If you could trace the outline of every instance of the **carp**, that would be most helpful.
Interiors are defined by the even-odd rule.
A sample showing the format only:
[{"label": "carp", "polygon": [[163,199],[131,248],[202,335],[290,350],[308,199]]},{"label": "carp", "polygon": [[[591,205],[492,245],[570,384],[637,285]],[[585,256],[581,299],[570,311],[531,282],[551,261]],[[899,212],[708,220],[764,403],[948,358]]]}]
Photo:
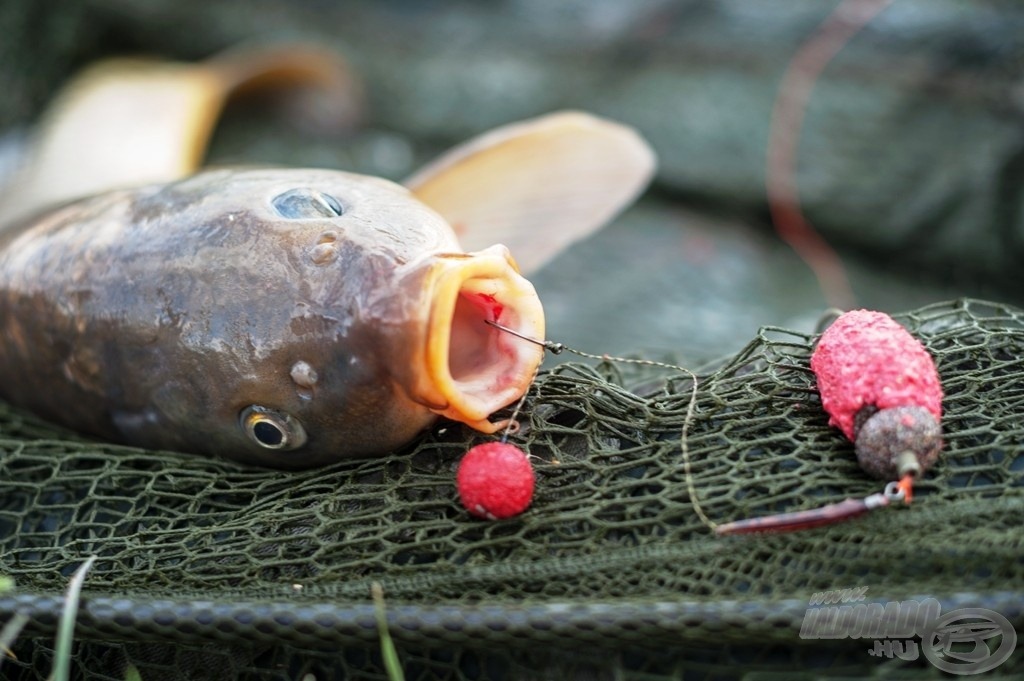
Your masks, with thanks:
[{"label": "carp", "polygon": [[[323,465],[342,458],[381,455],[405,445],[441,417],[490,433],[507,424],[490,416],[522,397],[543,359],[543,347],[521,341],[485,322],[495,322],[528,337],[544,338],[544,313],[539,299],[508,247],[532,270],[609,219],[641,191],[653,173],[654,155],[633,130],[580,112],[561,112],[494,130],[451,151],[402,184],[336,170],[289,168],[232,168],[195,171],[179,159],[157,166],[156,182],[135,186],[131,153],[153,159],[153,149],[127,150],[89,196],[55,206],[22,208],[0,234],[0,393],[3,399],[75,430],[133,446],[189,452],[289,470]],[[43,135],[43,142],[78,125],[91,102],[140,96],[114,68],[88,82]],[[210,79],[221,62],[180,70],[166,89],[182,94],[218,81],[223,91],[255,76]],[[173,151],[209,131],[186,133],[164,121],[154,125],[180,131],[142,136]],[[178,97],[183,115],[195,117],[195,107],[217,107],[225,97]],[[56,147],[41,165],[63,168],[71,154]],[[37,189],[48,171],[34,167],[29,184]],[[96,135],[116,140],[120,133],[114,129]]]}]

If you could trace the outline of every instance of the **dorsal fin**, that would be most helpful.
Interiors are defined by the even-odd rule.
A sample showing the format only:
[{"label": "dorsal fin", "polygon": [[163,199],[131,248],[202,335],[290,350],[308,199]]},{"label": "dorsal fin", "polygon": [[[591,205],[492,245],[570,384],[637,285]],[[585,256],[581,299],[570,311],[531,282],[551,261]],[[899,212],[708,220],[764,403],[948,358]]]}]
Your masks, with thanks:
[{"label": "dorsal fin", "polygon": [[465,250],[474,251],[499,242],[509,247],[524,273],[536,270],[573,242],[597,230],[639,195],[652,177],[656,163],[654,152],[633,129],[585,113],[566,111],[500,127],[462,144],[419,171],[405,182],[416,196],[443,215],[454,227]]},{"label": "dorsal fin", "polygon": [[194,172],[201,164],[212,131],[227,99],[237,91],[266,87],[308,85],[330,91],[340,102],[358,97],[359,91],[343,62],[335,53],[309,46],[282,46],[271,48],[233,50],[196,65],[137,59],[113,59],[93,65],[77,76],[55,99],[37,129],[26,161],[0,199],[0,224],[11,223],[54,204],[116,188],[175,180]]}]

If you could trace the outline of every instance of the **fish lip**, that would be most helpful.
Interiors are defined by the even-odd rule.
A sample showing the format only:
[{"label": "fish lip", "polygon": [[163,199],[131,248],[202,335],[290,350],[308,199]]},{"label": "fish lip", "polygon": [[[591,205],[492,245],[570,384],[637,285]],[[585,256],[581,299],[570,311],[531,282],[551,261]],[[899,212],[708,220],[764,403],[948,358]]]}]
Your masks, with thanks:
[{"label": "fish lip", "polygon": [[436,257],[427,278],[430,309],[425,336],[424,356],[427,382],[420,389],[418,399],[435,413],[490,434],[506,425],[507,421],[491,422],[490,415],[520,398],[530,386],[544,355],[543,346],[523,340],[489,325],[485,321],[497,322],[529,338],[543,339],[545,329],[543,309],[533,285],[521,275],[506,246],[498,245],[470,254],[442,254]]}]

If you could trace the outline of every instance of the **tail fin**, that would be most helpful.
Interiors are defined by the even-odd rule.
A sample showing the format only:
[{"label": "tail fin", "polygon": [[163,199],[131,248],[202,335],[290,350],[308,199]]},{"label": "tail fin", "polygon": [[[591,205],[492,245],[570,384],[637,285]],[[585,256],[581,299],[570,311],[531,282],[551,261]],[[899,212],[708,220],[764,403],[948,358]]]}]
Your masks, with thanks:
[{"label": "tail fin", "polygon": [[116,59],[97,63],[80,74],[58,95],[41,122],[25,162],[0,196],[0,227],[17,222],[52,205],[116,188],[171,181],[193,173],[201,164],[212,133],[226,101],[236,92],[283,86],[310,86],[326,92],[340,111],[351,112],[361,99],[360,89],[337,54],[310,46],[280,46],[271,48],[246,48],[230,51],[196,65],[136,59]]}]

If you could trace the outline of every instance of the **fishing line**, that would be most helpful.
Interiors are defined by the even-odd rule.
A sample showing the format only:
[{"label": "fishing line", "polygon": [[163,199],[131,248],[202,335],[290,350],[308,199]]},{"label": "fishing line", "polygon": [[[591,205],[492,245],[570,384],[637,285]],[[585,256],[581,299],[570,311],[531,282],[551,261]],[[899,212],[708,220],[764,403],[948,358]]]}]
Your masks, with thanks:
[{"label": "fishing line", "polygon": [[[902,481],[889,483],[882,492],[859,499],[848,499],[841,502],[803,511],[796,511],[758,518],[751,518],[718,524],[704,512],[698,497],[693,477],[687,435],[695,413],[698,379],[693,371],[675,364],[652,360],[620,357],[586,352],[558,342],[533,338],[490,320],[484,320],[488,325],[524,340],[541,346],[553,354],[568,352],[584,358],[664,368],[684,373],[691,378],[691,393],[680,434],[680,444],[686,490],[694,510],[700,521],[716,535],[723,535],[789,531],[812,528],[846,520],[899,501],[909,501],[909,487],[911,478],[904,477]],[[506,443],[508,437],[518,426],[517,418],[527,398],[527,391],[518,401],[500,442]],[[539,366],[531,380],[531,386],[539,373]]]},{"label": "fishing line", "polygon": [[[671,363],[645,359],[619,357],[607,354],[596,354],[576,349],[559,342],[533,338],[491,320],[484,319],[486,324],[526,341],[542,346],[545,350],[557,355],[566,352],[585,358],[664,368],[679,371],[689,376],[691,380],[691,393],[680,434],[680,444],[683,460],[683,466],[686,489],[695,512],[703,524],[714,532],[719,525],[706,515],[699,502],[692,476],[687,434],[695,413],[698,383],[697,375],[690,369]],[[528,390],[517,403],[501,440],[504,444],[510,432],[517,424],[516,419],[527,397]],[[535,381],[539,371],[539,366],[531,380],[531,384]]]},{"label": "fishing line", "polygon": [[[504,430],[500,442],[506,444],[510,433],[519,431],[519,424],[517,418],[528,396],[528,390],[526,390],[517,402],[509,419],[509,421]],[[540,371],[539,364],[534,371],[528,385],[533,385]]]}]

